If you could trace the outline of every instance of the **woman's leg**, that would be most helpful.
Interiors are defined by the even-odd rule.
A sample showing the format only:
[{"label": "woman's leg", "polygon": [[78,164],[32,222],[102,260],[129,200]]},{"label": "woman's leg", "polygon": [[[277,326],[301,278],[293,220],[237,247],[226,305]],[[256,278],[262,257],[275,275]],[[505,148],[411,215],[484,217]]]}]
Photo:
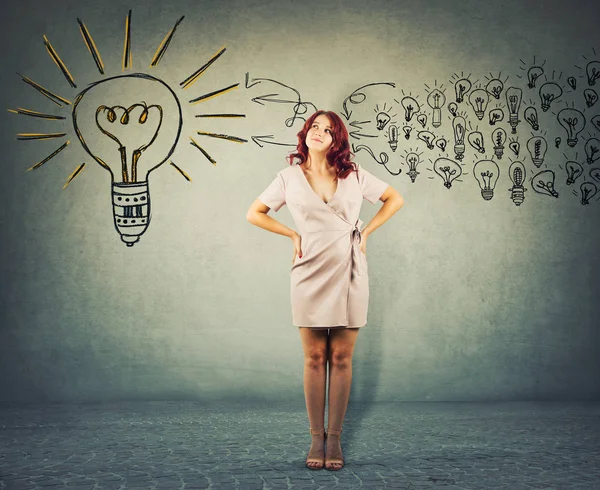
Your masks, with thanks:
[{"label": "woman's leg", "polygon": [[[324,420],[326,396],[326,371],[328,340],[328,329],[318,330],[312,330],[307,327],[299,327],[304,354],[304,391],[310,428],[315,429],[324,429]],[[311,447],[308,454],[307,464],[314,468],[322,467],[324,449],[323,440],[323,431],[318,434],[313,434]]]},{"label": "woman's leg", "polygon": [[[341,431],[348,403],[350,393],[352,376],[352,357],[359,328],[346,328],[344,329],[331,329],[330,334],[328,355],[329,369],[329,391],[328,428],[337,431]],[[339,435],[327,433],[327,458],[342,459],[342,454]],[[342,463],[327,463],[326,467],[336,469],[342,467]]]}]

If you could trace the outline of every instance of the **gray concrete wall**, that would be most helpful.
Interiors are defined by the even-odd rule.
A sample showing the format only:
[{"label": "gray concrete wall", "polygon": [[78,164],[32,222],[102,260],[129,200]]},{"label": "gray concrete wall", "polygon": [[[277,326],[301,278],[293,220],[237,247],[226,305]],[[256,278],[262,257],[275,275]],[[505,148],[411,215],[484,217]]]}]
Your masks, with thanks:
[{"label": "gray concrete wall", "polygon": [[[95,7],[71,0],[58,3],[23,1],[2,9],[1,107],[66,115],[56,122],[8,112],[1,119],[0,143],[5,152],[0,183],[1,254],[0,402],[136,399],[196,399],[201,400],[302,399],[302,351],[298,332],[291,322],[289,275],[293,250],[290,239],[254,227],[244,219],[248,207],[286,164],[287,146],[254,144],[252,136],[274,135],[274,142],[294,142],[302,121],[286,126],[294,104],[254,103],[252,98],[272,93],[287,101],[294,93],[269,81],[245,89],[245,76],[274,79],[300,92],[303,101],[341,113],[344,101],[357,87],[381,81],[396,85],[365,88],[366,101],[350,105],[353,120],[370,121],[384,105],[402,126],[402,107],[393,100],[416,95],[431,120],[426,87],[441,87],[451,103],[456,73],[482,84],[499,75],[506,85],[522,87],[524,94],[517,136],[522,148],[519,159],[506,148],[494,197],[484,202],[472,170],[480,155],[467,144],[462,180],[446,190],[432,166],[442,154],[454,159],[453,134],[446,107],[436,136],[449,139],[447,151],[430,150],[414,135],[391,152],[385,136],[369,123],[361,131],[378,137],[352,141],[389,154],[388,171],[362,149],[355,160],[403,194],[406,206],[368,239],[371,296],[368,325],[360,332],[355,352],[352,400],[471,400],[598,399],[599,392],[598,300],[600,193],[582,206],[580,183],[592,180],[585,158],[585,140],[600,134],[589,122],[600,108],[584,106],[585,64],[600,57],[597,32],[598,2],[375,1],[266,1],[196,2],[104,2]],[[70,106],[59,107],[22,81],[16,71],[71,101],[89,84],[121,72],[125,17],[132,8],[132,71],[152,74],[169,84],[182,102],[183,128],[172,160],[193,180],[189,183],[168,161],[149,176],[153,220],[137,245],[125,247],[112,222],[110,175],[83,150],[73,130]],[[528,89],[525,74],[534,61],[544,64],[545,75],[565,87],[563,97],[547,112],[541,112],[538,91]],[[555,114],[567,106],[583,111],[588,122],[576,147],[570,149]],[[527,170],[525,201],[518,207],[510,200],[508,169],[511,161],[522,160]],[[550,142],[545,162],[537,169],[524,146],[532,134],[542,134]],[[535,192],[530,177],[543,170],[555,171],[557,198]],[[106,66],[101,76],[80,35],[77,17],[86,24]],[[488,159],[493,159],[490,125],[461,103],[472,129],[485,134]],[[182,15],[186,15],[157,68],[148,65],[165,35]],[[227,50],[188,90],[178,85],[224,46]],[[72,88],[44,48],[45,34],[74,78],[77,88]],[[65,138],[45,141],[16,141],[17,133],[66,132]],[[566,185],[566,160],[581,162],[585,174],[573,185]],[[412,150],[422,155],[417,180],[412,184],[404,158]],[[541,130],[535,133],[522,116],[529,101],[538,108]],[[186,101],[236,83],[240,87],[194,106]],[[228,134],[249,140],[242,144],[195,134],[195,130]],[[206,113],[244,113],[246,118],[224,120],[194,118]],[[36,170],[26,171],[69,139],[67,148]],[[365,201],[360,218],[367,224],[378,208]],[[284,207],[273,217],[294,228],[289,211]],[[215,166],[190,143],[190,135],[213,157]],[[85,161],[85,168],[64,190],[66,179]],[[566,84],[569,75],[577,79],[575,91]],[[488,106],[507,106],[504,97]],[[562,136],[562,146],[554,148],[555,136]],[[512,138],[507,120],[501,124]],[[165,121],[178,124],[171,113]]]}]

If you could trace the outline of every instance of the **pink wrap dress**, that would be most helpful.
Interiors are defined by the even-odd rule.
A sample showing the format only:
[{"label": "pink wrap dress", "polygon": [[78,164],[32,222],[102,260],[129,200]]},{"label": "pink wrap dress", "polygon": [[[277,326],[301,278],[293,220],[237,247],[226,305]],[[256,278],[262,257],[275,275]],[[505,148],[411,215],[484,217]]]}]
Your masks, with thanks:
[{"label": "pink wrap dress", "polygon": [[293,324],[298,327],[325,328],[354,328],[366,325],[369,300],[368,268],[366,255],[360,250],[362,224],[359,215],[363,199],[375,204],[389,185],[355,163],[359,173],[352,172],[344,179],[338,179],[337,191],[327,204],[315,193],[298,164],[293,164],[279,172],[273,181],[257,199],[276,212],[286,203],[301,237],[302,258],[296,256],[290,272],[291,286],[291,301]]}]

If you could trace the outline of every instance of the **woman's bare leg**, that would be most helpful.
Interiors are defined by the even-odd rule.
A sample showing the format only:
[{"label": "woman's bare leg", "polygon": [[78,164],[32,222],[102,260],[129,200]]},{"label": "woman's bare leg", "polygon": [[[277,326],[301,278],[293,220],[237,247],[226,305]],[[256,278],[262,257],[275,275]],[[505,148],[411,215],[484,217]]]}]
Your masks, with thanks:
[{"label": "woman's bare leg", "polygon": [[[346,328],[344,329],[331,329],[330,334],[328,355],[329,369],[329,391],[328,428],[337,431],[341,431],[348,403],[350,393],[352,376],[352,357],[359,328]],[[342,459],[342,454],[340,440],[340,435],[327,433],[327,458]],[[341,463],[326,463],[326,467],[336,469],[342,466]]]},{"label": "woman's bare leg", "polygon": [[[326,378],[328,339],[328,329],[318,330],[312,330],[306,327],[299,328],[304,354],[304,391],[310,428],[315,429],[324,429],[326,393]],[[324,441],[323,430],[318,434],[313,434],[311,447],[308,454],[307,464],[314,468],[321,468],[324,455]]]}]

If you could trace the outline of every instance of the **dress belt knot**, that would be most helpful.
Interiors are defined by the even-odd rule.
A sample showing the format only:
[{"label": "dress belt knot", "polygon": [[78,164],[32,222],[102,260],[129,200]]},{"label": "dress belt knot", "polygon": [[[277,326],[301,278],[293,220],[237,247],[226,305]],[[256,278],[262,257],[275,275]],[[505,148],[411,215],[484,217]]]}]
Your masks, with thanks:
[{"label": "dress belt knot", "polygon": [[351,236],[352,246],[352,257],[354,262],[357,266],[357,275],[363,275],[363,258],[359,255],[363,252],[360,251],[360,246],[362,239],[361,228],[363,224],[362,220],[358,219],[354,226],[352,230]]}]

